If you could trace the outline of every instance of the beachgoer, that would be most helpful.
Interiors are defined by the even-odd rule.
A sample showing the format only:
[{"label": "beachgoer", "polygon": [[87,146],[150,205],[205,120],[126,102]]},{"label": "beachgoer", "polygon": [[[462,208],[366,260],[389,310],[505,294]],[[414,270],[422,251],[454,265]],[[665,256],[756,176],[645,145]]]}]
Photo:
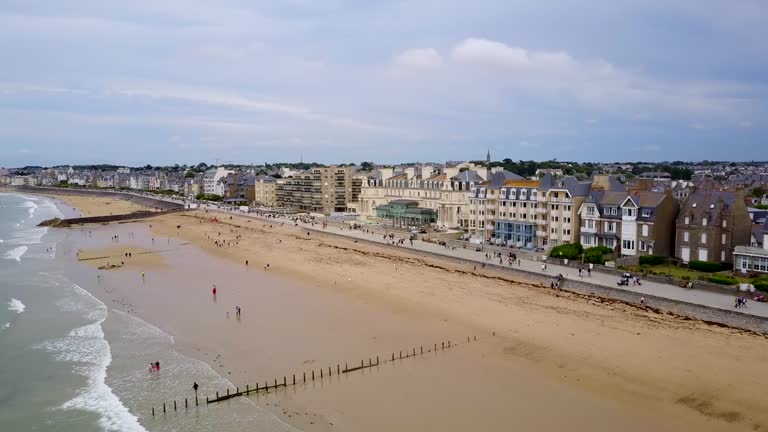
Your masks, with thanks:
[{"label": "beachgoer", "polygon": [[155,362],[155,367],[156,371],[158,371],[159,373],[160,367],[160,362],[158,361]]},{"label": "beachgoer", "polygon": [[640,301],[640,303],[644,305],[645,299],[645,298],[641,296]]},{"label": "beachgoer", "polygon": [[196,382],[193,382],[193,391],[194,389],[195,393],[197,393],[199,386]]},{"label": "beachgoer", "polygon": [[154,363],[150,363],[149,372],[150,374],[154,372],[155,372],[155,365]]},{"label": "beachgoer", "polygon": [[217,294],[217,289],[215,285],[213,285],[212,293],[215,298]]},{"label": "beachgoer", "polygon": [[245,266],[248,267],[249,262],[247,259],[245,262]]}]

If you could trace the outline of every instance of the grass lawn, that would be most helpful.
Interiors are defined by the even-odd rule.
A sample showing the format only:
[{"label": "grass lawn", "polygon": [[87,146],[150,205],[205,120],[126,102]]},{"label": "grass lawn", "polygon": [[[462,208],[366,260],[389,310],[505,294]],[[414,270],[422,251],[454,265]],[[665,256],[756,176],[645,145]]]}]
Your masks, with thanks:
[{"label": "grass lawn", "polygon": [[[641,272],[647,271],[649,273],[654,272],[658,275],[667,275],[679,280],[683,281],[684,276],[688,276],[691,281],[696,281],[702,276],[708,276],[718,274],[728,275],[731,276],[731,272],[709,273],[693,270],[683,267],[679,267],[669,264],[663,264],[647,267],[632,267],[630,271]],[[754,283],[756,279],[740,276],[739,277],[738,273],[732,276],[740,283]]]}]

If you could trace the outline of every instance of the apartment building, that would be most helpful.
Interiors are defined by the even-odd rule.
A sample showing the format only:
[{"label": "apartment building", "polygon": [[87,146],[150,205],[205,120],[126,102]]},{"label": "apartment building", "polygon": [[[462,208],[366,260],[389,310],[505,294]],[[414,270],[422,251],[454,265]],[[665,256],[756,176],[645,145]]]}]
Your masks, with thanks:
[{"label": "apartment building", "polygon": [[500,195],[506,182],[525,180],[521,176],[497,168],[485,173],[486,179],[481,178],[479,174],[473,173],[477,177],[471,184],[469,195],[468,218],[468,231],[470,238],[487,242],[491,241],[498,243],[502,241],[495,236],[497,221],[500,211]]},{"label": "apartment building", "polygon": [[270,176],[257,176],[254,181],[254,201],[256,205],[267,207],[275,207],[277,202],[276,187],[277,183],[275,178]]},{"label": "apartment building", "polygon": [[546,174],[540,181],[537,200],[539,206],[545,205],[546,212],[541,214],[547,215],[548,231],[541,241],[541,248],[549,248],[568,243],[578,242],[580,237],[580,221],[578,212],[579,208],[591,191],[593,181],[579,181],[575,178],[570,176],[560,178],[556,178],[550,174]]},{"label": "apartment building", "polygon": [[498,203],[498,211],[495,223],[494,239],[495,243],[522,248],[533,248],[542,247],[543,240],[547,238],[547,224],[546,205],[538,203],[540,181],[526,180],[507,180],[499,190]]},{"label": "apartment building", "polygon": [[344,212],[347,208],[347,202],[354,202],[358,200],[363,180],[354,176],[355,170],[354,166],[330,166],[313,168],[304,172],[298,173],[276,184],[276,205],[282,207],[291,208],[301,212],[318,213],[328,215],[334,212]]},{"label": "apartment building", "polygon": [[676,236],[675,240],[676,250],[675,256],[686,262],[694,260],[716,262],[733,262],[733,251],[735,246],[749,244],[751,232],[751,222],[744,199],[744,190],[740,188],[734,191],[694,191],[688,198],[681,209],[676,222]]},{"label": "apartment building", "polygon": [[617,255],[624,256],[648,255],[653,254],[670,256],[674,251],[674,226],[680,206],[669,190],[665,193],[648,191],[638,191],[632,192],[596,190],[587,197],[578,211],[581,219],[580,236],[580,243],[585,247],[604,246],[613,249]]},{"label": "apartment building", "polygon": [[224,192],[223,185],[219,182],[222,178],[234,173],[234,171],[226,169],[222,167],[218,167],[218,168],[205,171],[203,175],[203,193],[208,194],[215,194],[223,196]]}]

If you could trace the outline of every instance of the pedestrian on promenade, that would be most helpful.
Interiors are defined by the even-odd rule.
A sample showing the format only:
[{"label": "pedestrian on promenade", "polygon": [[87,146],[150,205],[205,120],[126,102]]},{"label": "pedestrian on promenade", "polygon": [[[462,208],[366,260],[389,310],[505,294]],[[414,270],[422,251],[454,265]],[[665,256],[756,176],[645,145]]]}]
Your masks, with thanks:
[{"label": "pedestrian on promenade", "polygon": [[217,289],[215,284],[214,283],[212,290],[212,294],[215,299],[217,294]]},{"label": "pedestrian on promenade", "polygon": [[645,303],[645,298],[642,296],[641,295],[640,302],[643,306]]}]

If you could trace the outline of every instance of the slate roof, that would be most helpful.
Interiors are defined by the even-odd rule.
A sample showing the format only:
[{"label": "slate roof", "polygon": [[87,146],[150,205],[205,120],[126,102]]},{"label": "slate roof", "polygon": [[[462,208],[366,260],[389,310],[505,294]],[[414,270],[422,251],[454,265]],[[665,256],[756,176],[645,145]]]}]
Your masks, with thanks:
[{"label": "slate roof", "polygon": [[451,180],[462,182],[475,182],[480,183],[484,181],[483,178],[478,175],[476,171],[470,170],[466,170],[451,178]]},{"label": "slate roof", "polygon": [[509,171],[505,170],[493,173],[489,173],[489,177],[487,182],[490,187],[497,188],[503,186],[506,181],[511,180],[523,180],[524,178],[514,173]]},{"label": "slate roof", "polygon": [[699,225],[705,216],[708,220],[708,225],[719,225],[721,222],[721,213],[719,210],[719,204],[721,201],[724,209],[731,209],[734,205],[737,198],[736,192],[730,191],[696,191],[690,195],[682,207],[678,216],[677,224],[684,224],[685,217],[690,216],[690,225]]}]

